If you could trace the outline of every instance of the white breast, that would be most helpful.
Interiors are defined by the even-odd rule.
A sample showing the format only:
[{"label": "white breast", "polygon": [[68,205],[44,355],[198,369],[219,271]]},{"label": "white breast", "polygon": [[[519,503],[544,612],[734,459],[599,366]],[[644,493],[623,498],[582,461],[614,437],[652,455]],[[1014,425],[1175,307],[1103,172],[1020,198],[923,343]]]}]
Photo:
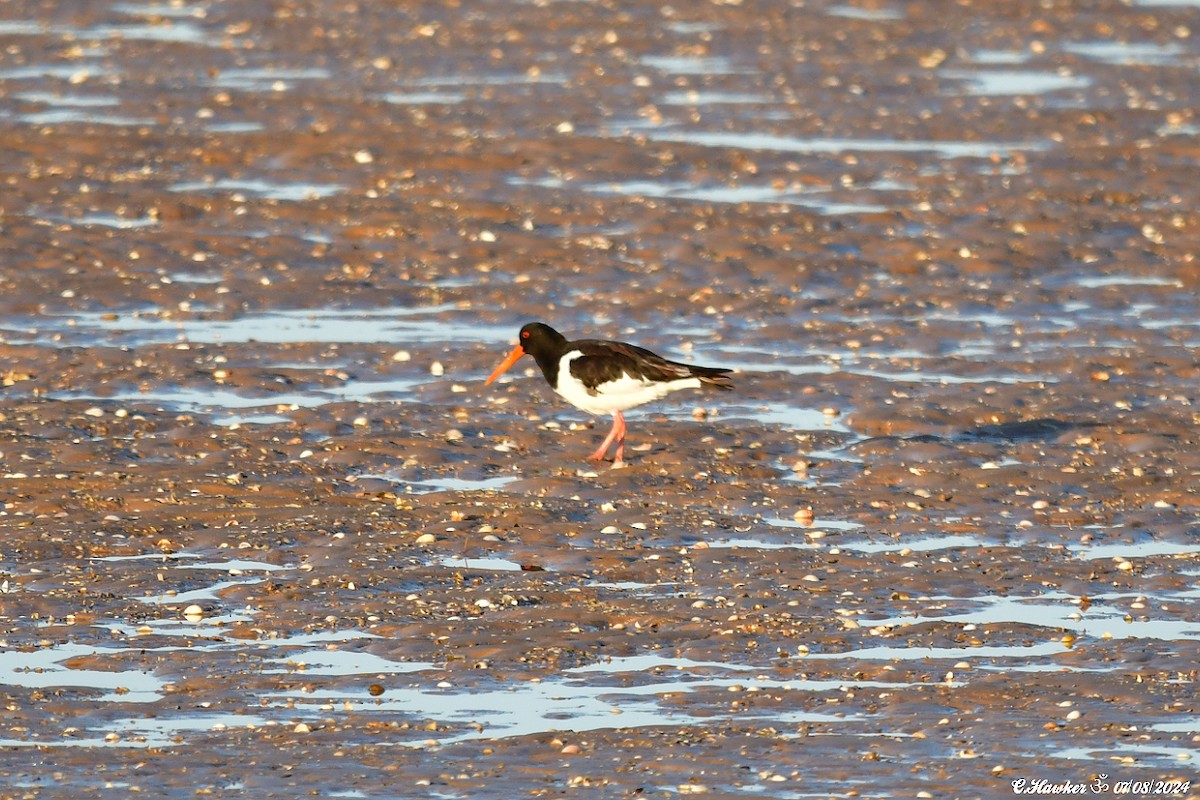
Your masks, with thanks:
[{"label": "white breast", "polygon": [[570,373],[570,364],[583,355],[581,351],[574,350],[565,354],[560,360],[555,391],[575,407],[592,414],[608,414],[629,409],[661,398],[674,391],[687,388],[699,388],[701,384],[698,378],[687,378],[666,382],[649,381],[623,374],[619,379],[600,384],[593,395],[583,384]]}]

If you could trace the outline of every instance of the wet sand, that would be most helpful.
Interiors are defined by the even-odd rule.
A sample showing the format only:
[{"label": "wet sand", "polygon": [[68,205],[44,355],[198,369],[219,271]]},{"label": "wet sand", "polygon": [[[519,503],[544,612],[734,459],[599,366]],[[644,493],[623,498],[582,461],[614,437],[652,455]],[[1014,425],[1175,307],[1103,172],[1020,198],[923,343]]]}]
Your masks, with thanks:
[{"label": "wet sand", "polygon": [[[1197,124],[1200,15],[1188,4],[863,2],[636,4],[500,1],[487,4],[86,2],[0,6],[2,459],[0,798],[251,797],[1004,797],[1039,780],[1098,788],[1091,796],[1195,797],[1198,720],[1200,496]],[[584,461],[609,425],[564,406],[527,361],[490,388],[481,383],[531,319],[580,335],[628,339],[672,358],[735,368],[736,393],[678,395],[630,416],[625,470]]]}]

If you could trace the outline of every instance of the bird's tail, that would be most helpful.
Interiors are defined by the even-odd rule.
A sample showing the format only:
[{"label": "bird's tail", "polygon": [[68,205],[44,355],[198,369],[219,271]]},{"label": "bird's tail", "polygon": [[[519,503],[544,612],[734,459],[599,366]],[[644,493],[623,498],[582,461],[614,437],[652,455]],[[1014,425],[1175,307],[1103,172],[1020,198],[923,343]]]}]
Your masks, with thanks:
[{"label": "bird's tail", "polygon": [[699,379],[702,386],[706,386],[723,390],[732,390],[734,387],[732,380],[727,374],[733,370],[722,368],[696,367],[692,367],[693,375]]}]

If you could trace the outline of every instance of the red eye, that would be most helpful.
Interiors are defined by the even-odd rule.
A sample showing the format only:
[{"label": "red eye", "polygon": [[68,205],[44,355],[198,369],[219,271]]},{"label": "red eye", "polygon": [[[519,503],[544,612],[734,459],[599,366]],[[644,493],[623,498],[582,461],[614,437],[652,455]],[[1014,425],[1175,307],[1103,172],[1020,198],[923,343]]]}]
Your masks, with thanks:
[{"label": "red eye", "polygon": [[521,338],[526,339],[530,338],[530,333],[527,331],[521,333]]}]

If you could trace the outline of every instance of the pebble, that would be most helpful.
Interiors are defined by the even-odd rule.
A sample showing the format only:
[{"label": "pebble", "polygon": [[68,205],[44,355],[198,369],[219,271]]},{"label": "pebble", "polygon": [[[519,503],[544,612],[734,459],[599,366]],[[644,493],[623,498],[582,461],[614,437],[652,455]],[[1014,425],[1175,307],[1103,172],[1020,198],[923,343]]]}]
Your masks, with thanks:
[{"label": "pebble", "polygon": [[191,604],[184,609],[183,614],[185,618],[192,619],[198,619],[202,618],[204,612],[202,607],[196,604]]},{"label": "pebble", "polygon": [[411,355],[409,351],[405,350],[398,350],[392,355],[392,360],[396,362],[407,362],[411,360]]},{"label": "pebble", "polygon": [[430,544],[437,541],[437,537],[431,533],[424,533],[417,537],[415,541],[416,544]]},{"label": "pebble", "polygon": [[310,727],[305,723],[302,722],[297,724],[293,729],[293,732],[299,734],[305,734],[311,731]]},{"label": "pebble", "polygon": [[445,371],[444,367],[440,361],[433,361],[429,368],[430,374],[436,377],[443,376]]}]

